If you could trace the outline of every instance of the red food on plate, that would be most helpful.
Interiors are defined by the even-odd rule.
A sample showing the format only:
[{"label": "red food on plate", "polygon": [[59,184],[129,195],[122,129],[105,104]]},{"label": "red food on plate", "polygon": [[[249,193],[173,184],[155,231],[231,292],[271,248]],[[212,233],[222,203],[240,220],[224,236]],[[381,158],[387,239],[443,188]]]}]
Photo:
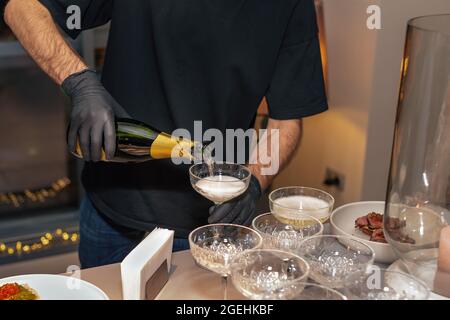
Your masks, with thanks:
[{"label": "red food on plate", "polygon": [[414,244],[417,242],[407,234],[406,222],[397,218],[392,218],[391,216],[386,222],[386,230],[388,230],[390,237],[395,241],[402,243],[410,244]]},{"label": "red food on plate", "polygon": [[355,220],[355,225],[360,228],[362,228],[368,226],[369,222],[368,221],[367,216],[363,216],[358,218]]},{"label": "red food on plate", "polygon": [[0,286],[0,300],[4,300],[8,299],[13,296],[19,293],[20,291],[20,286],[16,283],[10,283]]},{"label": "red food on plate", "polygon": [[386,240],[384,234],[383,229],[375,229],[371,235],[370,241],[385,243],[386,243]]},{"label": "red food on plate", "polygon": [[370,226],[367,226],[363,227],[360,228],[358,229],[367,235],[371,236],[373,232],[369,227]]},{"label": "red food on plate", "polygon": [[367,219],[371,228],[374,229],[382,229],[383,227],[383,215],[378,213],[372,212],[367,215]]},{"label": "red food on plate", "polygon": [[38,296],[36,292],[26,284],[11,283],[7,283],[0,286],[0,300],[37,300]]},{"label": "red food on plate", "polygon": [[378,242],[387,243],[384,236],[383,227],[383,215],[375,212],[370,212],[369,214],[360,217],[355,220],[355,228],[359,230],[370,237],[370,241]]}]

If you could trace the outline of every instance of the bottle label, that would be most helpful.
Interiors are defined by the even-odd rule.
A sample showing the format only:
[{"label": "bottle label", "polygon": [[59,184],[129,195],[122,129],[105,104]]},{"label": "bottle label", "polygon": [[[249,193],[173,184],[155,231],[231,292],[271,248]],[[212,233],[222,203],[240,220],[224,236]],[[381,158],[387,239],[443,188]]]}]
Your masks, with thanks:
[{"label": "bottle label", "polygon": [[157,137],[152,144],[150,148],[150,156],[154,159],[161,159],[174,157],[183,158],[181,157],[192,158],[191,150],[194,145],[192,141],[188,140],[184,140],[170,135],[165,133],[160,133]]}]

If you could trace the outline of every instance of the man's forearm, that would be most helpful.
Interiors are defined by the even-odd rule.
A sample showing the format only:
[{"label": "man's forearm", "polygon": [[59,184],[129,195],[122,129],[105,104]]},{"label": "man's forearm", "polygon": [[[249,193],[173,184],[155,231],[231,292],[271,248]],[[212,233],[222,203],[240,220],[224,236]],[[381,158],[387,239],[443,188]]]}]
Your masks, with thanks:
[{"label": "man's forearm", "polygon": [[[278,172],[282,170],[289,162],[292,158],[300,142],[302,133],[302,119],[288,120],[279,120],[269,119],[266,133],[267,135],[260,141],[257,149],[259,154],[264,154],[271,158],[278,157],[279,160],[278,165]],[[269,175],[263,175],[261,169],[266,166],[258,161],[253,161],[248,166],[253,175],[257,177],[260,183],[262,190],[265,190],[271,183],[276,175],[277,174]],[[272,143],[279,145],[279,154],[277,155],[271,154],[272,150],[271,147]],[[273,129],[278,130],[279,136],[277,137],[271,134]],[[250,157],[253,159],[259,159],[255,153]]]},{"label": "man's forearm", "polygon": [[22,45],[41,68],[56,82],[60,84],[70,75],[88,68],[78,54],[73,50],[60,33],[47,9],[36,0],[10,0],[5,8],[5,21],[14,33]]}]

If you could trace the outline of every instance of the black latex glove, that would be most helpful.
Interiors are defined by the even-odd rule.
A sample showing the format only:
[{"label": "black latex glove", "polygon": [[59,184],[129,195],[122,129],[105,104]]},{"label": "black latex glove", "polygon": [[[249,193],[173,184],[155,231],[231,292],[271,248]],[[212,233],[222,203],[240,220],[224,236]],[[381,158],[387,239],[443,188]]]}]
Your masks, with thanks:
[{"label": "black latex glove", "polygon": [[209,209],[210,216],[208,219],[208,223],[230,223],[242,225],[250,225],[255,216],[256,203],[262,193],[259,182],[256,177],[252,175],[248,188],[244,194],[221,205],[213,206]]},{"label": "black latex glove", "polygon": [[83,157],[85,161],[100,161],[102,148],[104,148],[106,154],[106,158],[110,159],[114,157],[116,145],[115,128],[115,117],[120,118],[130,118],[126,112],[105,89],[99,80],[95,71],[88,69],[71,75],[64,80],[61,86],[65,93],[71,98],[72,104],[72,109],[68,137],[68,144],[70,151],[75,152],[77,136],[78,136]]}]

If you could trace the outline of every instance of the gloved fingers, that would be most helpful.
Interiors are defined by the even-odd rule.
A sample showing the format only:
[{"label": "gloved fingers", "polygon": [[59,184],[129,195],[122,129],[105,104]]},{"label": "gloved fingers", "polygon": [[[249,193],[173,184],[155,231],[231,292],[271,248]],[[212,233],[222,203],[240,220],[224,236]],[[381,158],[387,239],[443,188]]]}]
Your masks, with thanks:
[{"label": "gloved fingers", "polygon": [[252,212],[242,224],[242,225],[247,226],[251,226],[252,223],[254,218],[257,216],[255,206],[253,203],[253,208],[251,208],[251,210]]},{"label": "gloved fingers", "polygon": [[221,222],[228,223],[236,223],[236,221],[239,222],[239,215],[241,214],[242,210],[245,210],[245,208],[247,205],[245,201],[237,201],[236,204],[221,221]]},{"label": "gloved fingers", "polygon": [[246,204],[241,207],[241,209],[238,213],[237,217],[234,219],[233,223],[236,224],[243,225],[248,222],[249,219],[251,223],[253,214],[255,210],[255,206],[253,201],[249,201],[244,203]]},{"label": "gloved fingers", "polygon": [[90,126],[86,125],[82,125],[79,130],[78,133],[83,159],[86,161],[90,161],[90,130]]},{"label": "gloved fingers", "polygon": [[100,161],[101,157],[102,150],[103,132],[103,125],[95,125],[91,128],[90,133],[90,155],[91,161],[96,162]]},{"label": "gloved fingers", "polygon": [[106,156],[108,160],[112,159],[114,157],[116,148],[116,141],[115,126],[114,121],[107,121],[104,126],[103,134],[103,138],[105,149]]},{"label": "gloved fingers", "polygon": [[70,124],[69,128],[68,137],[68,145],[69,149],[71,152],[75,152],[76,150],[77,139],[78,135],[78,131],[80,126],[79,123],[72,121]]},{"label": "gloved fingers", "polygon": [[234,223],[241,212],[245,207],[245,202],[238,201],[234,207],[219,221],[222,223]]},{"label": "gloved fingers", "polygon": [[208,219],[209,224],[210,223],[216,223],[221,222],[224,217],[228,215],[229,212],[233,209],[236,204],[236,202],[228,202],[217,206],[215,206],[215,208]]}]

